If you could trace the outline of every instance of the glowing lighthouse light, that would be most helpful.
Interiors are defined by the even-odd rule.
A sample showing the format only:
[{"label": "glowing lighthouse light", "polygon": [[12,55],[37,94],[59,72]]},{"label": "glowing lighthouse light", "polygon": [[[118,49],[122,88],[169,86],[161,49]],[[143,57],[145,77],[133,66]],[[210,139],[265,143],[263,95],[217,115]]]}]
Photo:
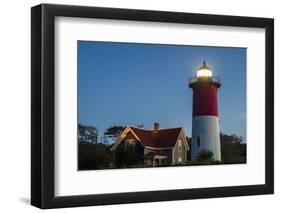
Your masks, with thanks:
[{"label": "glowing lighthouse light", "polygon": [[191,159],[195,160],[199,157],[206,152],[212,152],[214,160],[221,161],[220,132],[218,104],[217,92],[221,85],[221,80],[217,77],[213,76],[212,71],[206,64],[205,60],[202,65],[198,70],[196,76],[189,79],[189,86],[193,91],[193,101],[192,124],[192,130]]},{"label": "glowing lighthouse light", "polygon": [[205,60],[203,63],[203,67],[202,65],[197,72],[197,78],[202,77],[212,77],[212,70],[207,66]]}]

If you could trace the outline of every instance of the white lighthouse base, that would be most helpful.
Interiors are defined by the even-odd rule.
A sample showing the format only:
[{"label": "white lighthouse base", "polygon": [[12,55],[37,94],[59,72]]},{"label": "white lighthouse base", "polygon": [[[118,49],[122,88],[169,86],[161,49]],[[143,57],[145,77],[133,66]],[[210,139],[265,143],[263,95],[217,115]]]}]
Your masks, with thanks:
[{"label": "white lighthouse base", "polygon": [[220,137],[219,118],[216,116],[207,116],[203,115],[205,116],[194,116],[192,122],[192,140],[191,159],[196,161],[198,153],[203,150],[208,150],[213,152],[213,159],[216,160],[221,161],[221,156]]}]

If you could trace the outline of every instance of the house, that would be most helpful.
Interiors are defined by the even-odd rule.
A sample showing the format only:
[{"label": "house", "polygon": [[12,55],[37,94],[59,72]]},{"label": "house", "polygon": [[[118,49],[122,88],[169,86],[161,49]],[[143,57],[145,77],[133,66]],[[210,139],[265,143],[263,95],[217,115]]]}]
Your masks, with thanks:
[{"label": "house", "polygon": [[122,150],[129,149],[134,152],[133,156],[139,156],[139,159],[134,159],[150,165],[157,166],[163,164],[177,164],[183,163],[187,161],[187,152],[189,151],[189,147],[184,131],[183,127],[175,128],[166,128],[161,129],[159,123],[154,123],[154,130],[151,130],[129,126],[123,131],[119,138],[112,147],[111,151],[115,152],[119,149],[123,154]]}]

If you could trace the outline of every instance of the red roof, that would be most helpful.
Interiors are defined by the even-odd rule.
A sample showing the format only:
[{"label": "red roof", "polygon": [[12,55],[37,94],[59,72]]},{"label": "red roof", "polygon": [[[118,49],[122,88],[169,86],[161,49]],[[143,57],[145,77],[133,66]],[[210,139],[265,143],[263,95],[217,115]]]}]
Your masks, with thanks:
[{"label": "red roof", "polygon": [[136,134],[143,144],[145,146],[157,148],[161,148],[174,147],[177,141],[179,135],[182,128],[174,128],[164,129],[152,130],[148,130],[132,127],[130,127],[133,131]]}]

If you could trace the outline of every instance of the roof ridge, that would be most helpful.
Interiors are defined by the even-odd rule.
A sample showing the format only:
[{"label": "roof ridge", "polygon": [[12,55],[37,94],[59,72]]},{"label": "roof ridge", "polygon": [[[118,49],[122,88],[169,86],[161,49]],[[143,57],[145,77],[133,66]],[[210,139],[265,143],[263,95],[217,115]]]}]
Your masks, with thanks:
[{"label": "roof ridge", "polygon": [[167,147],[171,147],[175,146],[178,137],[181,133],[182,131],[184,135],[183,127],[168,128],[160,129],[159,128],[156,132],[154,129],[145,129],[128,125],[127,128],[134,132],[139,139],[145,147],[151,147],[160,148]]},{"label": "roof ridge", "polygon": [[[154,129],[146,129],[133,126],[128,125],[129,128],[133,128],[145,131],[155,131]],[[183,127],[174,127],[170,128],[161,128],[157,130],[156,131],[166,130],[177,129],[183,129]]]},{"label": "roof ridge", "polygon": [[146,131],[151,131],[151,130],[137,127],[128,125],[129,128],[133,128]]}]

